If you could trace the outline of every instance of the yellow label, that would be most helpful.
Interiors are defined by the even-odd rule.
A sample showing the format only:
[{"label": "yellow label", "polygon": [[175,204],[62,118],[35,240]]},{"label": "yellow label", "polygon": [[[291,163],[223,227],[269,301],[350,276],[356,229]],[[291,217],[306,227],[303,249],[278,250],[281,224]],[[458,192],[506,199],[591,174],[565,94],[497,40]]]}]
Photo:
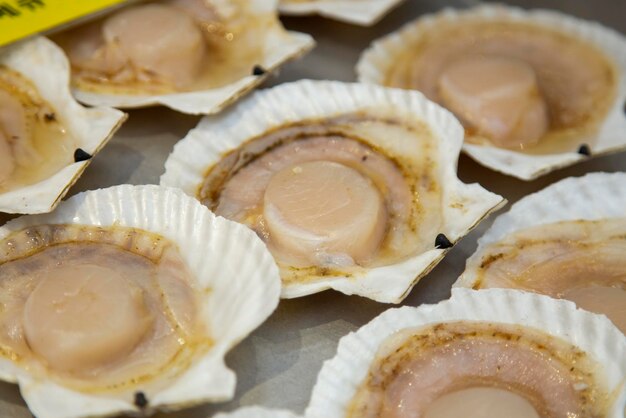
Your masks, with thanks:
[{"label": "yellow label", "polygon": [[127,0],[0,0],[0,46],[4,45],[22,38],[45,31],[78,18],[126,1]]}]

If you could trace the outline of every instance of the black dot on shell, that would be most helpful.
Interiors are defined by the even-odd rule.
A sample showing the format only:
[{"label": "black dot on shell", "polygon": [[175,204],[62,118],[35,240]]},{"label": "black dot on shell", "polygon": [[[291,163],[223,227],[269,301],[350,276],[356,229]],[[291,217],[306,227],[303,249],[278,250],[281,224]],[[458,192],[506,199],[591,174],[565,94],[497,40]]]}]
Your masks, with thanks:
[{"label": "black dot on shell", "polygon": [[254,76],[259,76],[263,75],[267,72],[263,67],[259,65],[255,65],[253,68],[252,73]]},{"label": "black dot on shell", "polygon": [[45,113],[44,115],[44,119],[48,122],[52,122],[56,120],[56,116],[55,113],[51,112],[52,113]]},{"label": "black dot on shell", "polygon": [[135,393],[134,398],[134,404],[138,407],[142,409],[146,407],[148,404],[148,400],[144,392],[139,391]]},{"label": "black dot on shell", "polygon": [[92,158],[92,155],[80,148],[77,148],[74,153],[74,161],[76,162],[80,162],[88,160]]},{"label": "black dot on shell", "polygon": [[368,159],[367,155],[363,155],[365,156],[362,156],[361,160],[364,161],[366,161]]},{"label": "black dot on shell", "polygon": [[453,244],[444,234],[441,233],[436,236],[435,243],[435,247],[439,249],[445,249],[450,248],[454,245]]},{"label": "black dot on shell", "polygon": [[589,156],[591,155],[591,151],[590,147],[586,144],[581,144],[579,148],[578,149],[578,153],[585,156]]}]

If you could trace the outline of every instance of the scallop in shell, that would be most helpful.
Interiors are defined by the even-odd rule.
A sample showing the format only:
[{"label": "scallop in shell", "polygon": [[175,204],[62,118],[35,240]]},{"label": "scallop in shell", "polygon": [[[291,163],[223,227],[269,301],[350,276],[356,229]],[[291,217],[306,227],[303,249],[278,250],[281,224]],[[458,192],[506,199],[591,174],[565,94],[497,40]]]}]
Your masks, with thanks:
[{"label": "scallop in shell", "polygon": [[448,10],[421,18],[400,30],[377,41],[363,54],[357,66],[360,81],[394,87],[417,89],[454,112],[463,121],[467,135],[463,150],[478,162],[492,169],[525,180],[531,180],[555,169],[575,163],[588,157],[616,151],[626,148],[626,117],[622,109],[626,96],[626,40],[622,35],[610,29],[556,12],[540,10],[526,11],[506,6],[481,6],[470,10]]},{"label": "scallop in shell", "polygon": [[216,113],[262,82],[268,73],[287,61],[301,55],[313,47],[314,43],[309,35],[285,31],[276,16],[277,0],[163,0],[126,7],[98,20],[55,36],[55,40],[66,50],[72,63],[74,92],[78,99],[86,104],[130,108],[161,104],[184,113],[197,114]]},{"label": "scallop in shell", "polygon": [[175,409],[201,402],[231,399],[234,393],[235,375],[224,363],[225,353],[266,319],[277,306],[280,286],[279,274],[270,254],[255,234],[241,225],[216,217],[196,201],[178,190],[154,186],[118,186],[79,194],[66,201],[50,214],[18,218],[0,228],[0,280],[1,326],[0,379],[17,383],[30,410],[38,417],[88,417],[127,413],[149,413],[161,408]]},{"label": "scallop in shell", "polygon": [[266,241],[279,265],[283,281],[283,297],[298,297],[331,288],[349,294],[356,294],[385,302],[398,302],[405,297],[413,285],[443,257],[449,248],[483,218],[502,204],[503,199],[475,184],[465,185],[456,177],[456,166],[463,133],[460,125],[448,112],[428,101],[420,93],[338,82],[302,81],[259,92],[223,116],[206,118],[177,145],[167,161],[161,184],[178,187],[197,198],[217,214],[248,225]]},{"label": "scallop in shell", "polygon": [[541,293],[574,301],[579,307],[607,315],[626,335],[626,189],[626,173],[594,173],[578,178],[568,178],[520,200],[505,214],[499,217],[480,240],[478,250],[468,259],[465,270],[455,285],[477,289],[497,287],[514,288]]},{"label": "scallop in shell", "polygon": [[573,303],[536,294],[511,290],[493,289],[478,292],[467,289],[454,289],[451,299],[438,304],[388,310],[357,331],[342,338],[335,357],[325,363],[319,375],[305,417],[310,418],[379,417],[443,418],[463,416],[468,418],[492,416],[520,417],[594,417],[621,418],[626,397],[626,363],[626,338],[603,316],[576,309]]},{"label": "scallop in shell", "polygon": [[281,14],[290,15],[303,15],[314,14],[354,24],[365,26],[369,26],[374,24],[380,20],[389,10],[400,4],[403,0],[281,0],[279,6],[279,10]]},{"label": "scallop in shell", "polygon": [[0,211],[11,213],[36,213],[49,212],[55,207],[86,168],[90,160],[107,142],[125,119],[126,115],[117,110],[106,108],[83,108],[72,98],[69,86],[69,65],[62,51],[50,41],[40,37],[4,48],[0,54]]}]

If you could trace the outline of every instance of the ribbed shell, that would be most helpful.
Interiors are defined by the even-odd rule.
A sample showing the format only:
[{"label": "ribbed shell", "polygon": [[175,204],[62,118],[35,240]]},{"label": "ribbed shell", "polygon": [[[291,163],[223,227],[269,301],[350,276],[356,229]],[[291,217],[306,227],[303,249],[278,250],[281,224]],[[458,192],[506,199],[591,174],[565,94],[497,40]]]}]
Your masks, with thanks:
[{"label": "ribbed shell", "polygon": [[[102,105],[120,108],[138,108],[159,105],[165,106],[183,113],[198,115],[203,114],[216,114],[262,83],[270,73],[286,62],[302,55],[312,49],[315,43],[310,35],[297,32],[285,31],[276,17],[275,23],[257,35],[265,38],[264,53],[263,58],[257,64],[265,70],[264,74],[256,75],[252,74],[252,67],[250,75],[230,84],[217,88],[196,91],[156,95],[131,95],[96,93],[75,89],[74,93],[78,100],[89,105]],[[250,10],[263,17],[269,13],[276,13],[278,5],[278,0],[247,0]],[[229,7],[228,3],[222,0],[216,3],[217,7]]]},{"label": "ribbed shell", "polygon": [[[607,55],[617,66],[619,73],[617,92],[614,102],[600,126],[593,140],[592,157],[626,149],[626,116],[623,110],[623,106],[626,99],[626,38],[616,31],[596,23],[579,19],[557,12],[545,10],[527,10],[501,5],[483,5],[465,10],[445,9],[439,13],[423,16],[399,30],[375,41],[362,55],[356,67],[359,82],[383,84],[387,69],[394,65],[396,56],[403,51],[425,32],[433,30],[439,25],[468,21],[503,21],[522,22],[541,25],[570,34],[597,47]],[[481,164],[496,171],[525,180],[531,180],[562,167],[568,166],[588,158],[573,148],[571,152],[542,155],[532,155],[487,145],[464,144],[463,151]],[[590,138],[582,138],[581,143],[588,142]]]},{"label": "ribbed shell", "polygon": [[[0,64],[20,74],[33,83],[42,99],[52,106],[58,119],[77,142],[77,146],[92,156],[98,153],[110,139],[126,118],[125,114],[117,110],[104,107],[86,108],[77,103],[70,91],[70,70],[68,61],[63,51],[52,42],[42,36],[4,48],[0,52]],[[27,214],[44,213],[52,211],[90,163],[89,159],[67,165],[50,177],[37,183],[0,194],[0,212],[21,213]]]},{"label": "ribbed shell", "polygon": [[422,305],[418,307],[405,307],[387,310],[357,331],[349,334],[340,340],[336,357],[325,362],[316,382],[310,403],[305,413],[306,418],[344,418],[347,408],[358,388],[366,377],[380,345],[391,335],[403,329],[416,328],[451,321],[482,321],[501,324],[514,324],[534,328],[569,342],[585,352],[604,367],[603,372],[609,392],[615,391],[616,397],[607,418],[623,418],[623,406],[626,401],[626,388],[623,384],[626,378],[626,338],[606,317],[577,309],[572,302],[553,299],[546,296],[512,290],[492,289],[477,291],[466,289],[454,289],[451,299],[432,305]]},{"label": "ribbed shell", "polygon": [[[331,117],[361,110],[388,108],[400,109],[427,123],[439,143],[436,156],[438,177],[441,181],[442,197],[441,209],[444,221],[441,232],[452,242],[458,241],[486,216],[504,203],[503,198],[484,189],[478,184],[465,185],[456,177],[457,161],[463,138],[463,128],[449,112],[429,101],[421,93],[395,89],[388,89],[376,86],[325,81],[303,80],[256,93],[231,110],[222,115],[204,118],[186,137],[177,144],[166,162],[166,171],[161,178],[161,185],[178,187],[194,197],[204,180],[207,169],[217,163],[224,154],[239,147],[248,140],[278,127],[298,121]],[[303,296],[331,288],[347,294],[356,294],[383,302],[399,302],[406,296],[415,283],[440,261],[448,250],[436,248],[433,241],[431,250],[413,256],[399,263],[371,269],[351,277],[324,277],[304,283],[291,283],[283,287],[282,296],[288,298]],[[386,138],[380,137],[371,143],[377,147],[384,146]]]},{"label": "ribbed shell", "polygon": [[[152,185],[144,186],[123,185],[79,194],[60,205],[54,213],[16,218],[0,228],[0,240],[11,233],[32,225],[45,224],[69,224],[132,227],[158,234],[175,242],[197,285],[202,289],[211,290],[201,304],[199,320],[204,322],[215,344],[205,354],[195,359],[188,369],[149,399],[150,408],[174,408],[207,401],[223,401],[233,398],[236,376],[225,364],[224,357],[228,351],[262,323],[275,309],[279,301],[280,281],[277,267],[262,241],[251,231],[243,226],[214,215],[197,201],[179,190]],[[0,358],[0,379],[18,383],[21,393],[32,412],[39,418],[60,418],[98,416],[141,411],[133,404],[133,393],[141,388],[131,388],[127,391],[109,395],[81,393],[51,381],[34,377],[4,358]]]}]

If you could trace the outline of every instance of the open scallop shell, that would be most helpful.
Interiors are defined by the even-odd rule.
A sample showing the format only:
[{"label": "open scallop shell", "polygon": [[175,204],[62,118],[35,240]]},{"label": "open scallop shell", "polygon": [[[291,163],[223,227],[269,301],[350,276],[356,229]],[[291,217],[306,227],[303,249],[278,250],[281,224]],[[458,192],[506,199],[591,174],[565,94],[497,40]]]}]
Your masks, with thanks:
[{"label": "open scallop shell", "polygon": [[[117,110],[103,107],[93,108],[85,108],[76,102],[70,93],[70,71],[69,64],[62,50],[46,38],[40,37],[15,44],[0,51],[0,64],[20,74],[33,83],[41,97],[53,107],[56,117],[75,138],[79,148],[92,156],[98,153],[113,135],[126,118],[125,114]],[[53,210],[70,188],[78,179],[89,163],[88,159],[67,165],[50,177],[37,183],[0,194],[0,211],[11,213],[44,213]]]},{"label": "open scallop shell", "polygon": [[314,0],[310,1],[288,0],[281,0],[279,6],[279,11],[285,15],[305,15],[314,14],[346,22],[363,26],[371,26],[377,22],[390,10],[405,0]]},{"label": "open scallop shell", "polygon": [[423,305],[419,308],[405,307],[388,310],[357,331],[349,334],[340,340],[336,357],[325,362],[315,385],[310,403],[304,415],[308,418],[344,418],[348,406],[358,388],[366,377],[380,345],[390,336],[400,330],[453,321],[480,321],[505,324],[516,324],[537,329],[575,345],[604,366],[604,375],[610,393],[617,393],[612,409],[606,418],[623,418],[623,404],[626,400],[626,364],[622,361],[626,356],[626,339],[606,317],[577,309],[573,303],[540,295],[512,290],[492,289],[477,291],[466,289],[454,289],[451,299],[432,305]]},{"label": "open scallop shell", "polygon": [[[237,148],[250,139],[276,128],[298,121],[320,119],[368,109],[398,109],[426,123],[430,128],[437,142],[436,160],[438,164],[436,177],[441,185],[441,208],[443,223],[442,233],[454,244],[485,217],[504,203],[503,198],[487,191],[477,184],[465,185],[456,176],[457,161],[463,138],[463,128],[450,113],[426,99],[418,92],[347,83],[305,80],[258,92],[225,114],[206,118],[181,141],[176,146],[166,162],[166,171],[161,178],[161,185],[178,187],[190,195],[197,196],[208,168],[217,163],[227,153]],[[433,268],[444,256],[448,249],[435,248],[433,236],[432,250],[416,254],[401,262],[356,273],[352,276],[317,277],[312,281],[283,285],[282,297],[288,298],[304,296],[331,288],[347,294],[356,294],[383,302],[399,302],[405,297],[416,282]],[[385,138],[379,138],[376,147],[384,144]]]},{"label": "open scallop shell", "polygon": [[[485,5],[467,10],[446,9],[438,13],[422,17],[399,30],[376,41],[362,55],[356,67],[359,81],[368,83],[383,84],[383,79],[387,69],[394,65],[394,58],[423,33],[442,24],[447,24],[464,21],[474,21],[505,20],[538,24],[570,34],[595,46],[605,53],[615,64],[619,73],[619,78],[615,100],[592,138],[581,138],[580,144],[594,143],[590,153],[594,156],[618,151],[626,148],[626,116],[623,110],[623,106],[626,99],[626,38],[618,32],[599,24],[579,19],[557,12],[545,10],[525,10],[518,8],[499,5],[495,6]],[[588,157],[574,149],[570,152],[544,155],[531,155],[487,145],[464,144],[463,150],[479,163],[496,171],[525,180],[531,180],[559,168],[571,165]]]},{"label": "open scallop shell", "polygon": [[[307,34],[286,31],[277,19],[257,36],[264,37],[264,51],[263,58],[256,64],[264,70],[263,74],[255,75],[250,67],[250,75],[230,84],[216,88],[196,91],[155,95],[129,95],[96,93],[75,89],[74,93],[78,100],[89,105],[102,105],[120,108],[136,108],[157,105],[163,105],[175,110],[189,114],[212,114],[217,113],[253,89],[264,81],[270,73],[289,60],[297,58],[313,48],[315,43],[312,37]],[[247,0],[251,11],[260,16],[276,12],[278,0]],[[222,2],[218,5],[229,7],[228,3]]]},{"label": "open scallop shell", "polygon": [[483,249],[491,244],[499,241],[509,234],[531,227],[564,221],[583,220],[596,220],[607,218],[626,217],[626,173],[591,173],[581,177],[564,179],[524,198],[514,204],[508,212],[498,217],[487,231],[478,241],[478,250],[467,260],[466,269],[454,285],[456,287],[471,287],[475,285],[478,278],[475,267],[480,264]]},{"label": "open scallop shell", "polygon": [[260,407],[245,407],[247,408],[242,408],[230,413],[222,413],[218,414],[213,418],[299,418],[296,414],[286,410],[277,410],[267,409]]},{"label": "open scallop shell", "polygon": [[[280,283],[278,271],[269,252],[255,234],[243,226],[215,216],[203,206],[179,190],[156,186],[134,186],[124,185],[79,194],[66,201],[54,213],[16,218],[0,228],[0,239],[25,227],[41,224],[68,224],[133,227],[161,235],[176,243],[185,262],[201,289],[211,289],[202,303],[200,320],[205,322],[215,343],[206,353],[198,357],[163,389],[149,396],[149,409],[178,408],[206,401],[221,401],[231,399],[234,394],[236,378],[234,372],[226,367],[224,357],[229,350],[263,322],[275,309],[279,301]],[[133,404],[133,388],[113,394],[89,394],[64,387],[50,380],[38,379],[5,358],[0,358],[0,379],[18,384],[22,395],[33,413],[40,418],[99,416],[143,411]]]}]

